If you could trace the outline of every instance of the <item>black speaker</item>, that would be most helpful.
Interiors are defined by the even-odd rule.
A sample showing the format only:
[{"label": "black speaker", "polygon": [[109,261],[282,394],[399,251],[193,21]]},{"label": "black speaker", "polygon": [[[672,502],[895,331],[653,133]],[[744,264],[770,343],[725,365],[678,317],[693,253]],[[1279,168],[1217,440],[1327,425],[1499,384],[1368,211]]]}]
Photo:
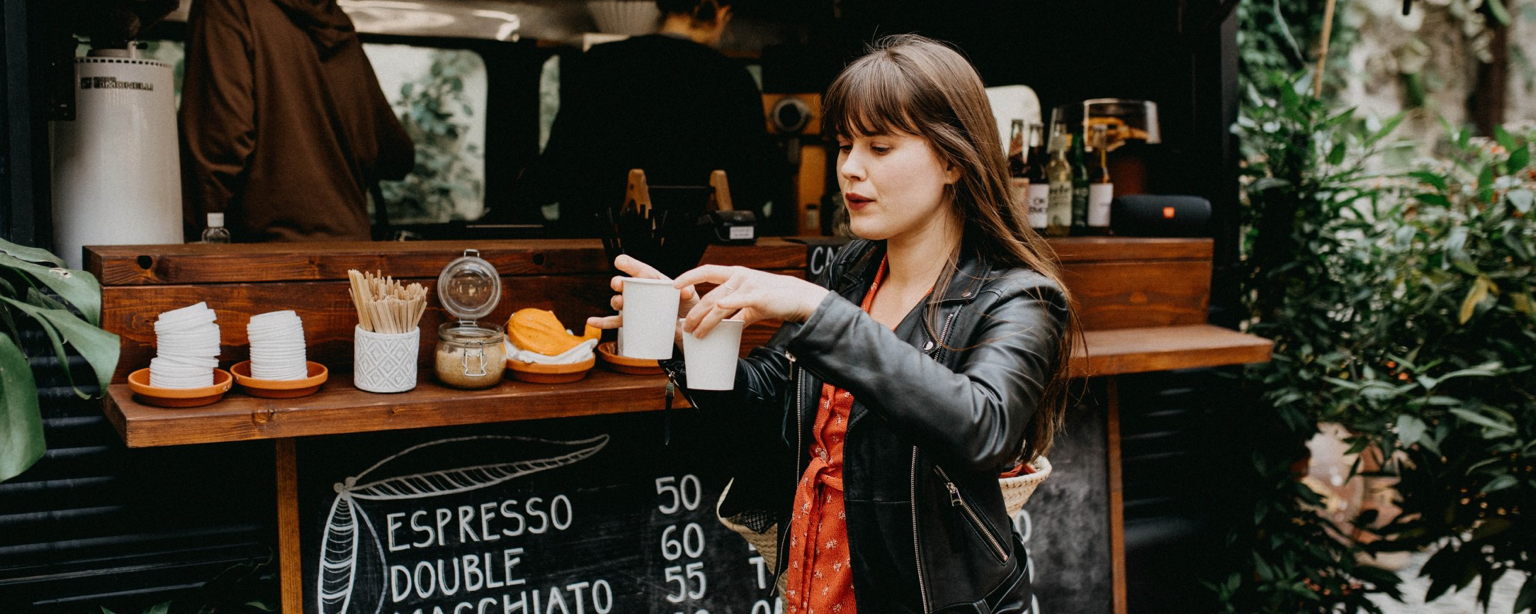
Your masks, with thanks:
[{"label": "black speaker", "polygon": [[1208,236],[1208,225],[1211,214],[1211,205],[1208,200],[1195,196],[1143,195],[1126,195],[1115,198],[1111,204],[1111,229],[1114,235],[1136,237],[1191,237]]}]

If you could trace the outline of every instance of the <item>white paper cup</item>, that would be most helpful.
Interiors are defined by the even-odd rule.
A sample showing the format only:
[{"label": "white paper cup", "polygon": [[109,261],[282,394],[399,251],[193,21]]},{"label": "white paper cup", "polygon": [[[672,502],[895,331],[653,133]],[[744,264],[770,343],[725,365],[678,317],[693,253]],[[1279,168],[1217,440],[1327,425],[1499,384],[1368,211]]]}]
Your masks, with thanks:
[{"label": "white paper cup", "polygon": [[[699,390],[733,390],[744,320],[727,319],[719,322],[702,340],[689,333],[683,333],[683,346],[688,388]],[[682,326],[682,320],[678,320],[678,325]]]},{"label": "white paper cup", "polygon": [[358,389],[379,393],[403,392],[413,389],[417,383],[417,360],[419,349],[420,328],[416,328],[406,333],[389,334],[377,333],[365,330],[360,325],[355,327],[354,344],[354,383]]},{"label": "white paper cup", "polygon": [[623,304],[619,351],[620,356],[632,358],[661,360],[671,358],[680,299],[680,290],[674,287],[672,281],[648,279],[624,278],[623,283]]}]

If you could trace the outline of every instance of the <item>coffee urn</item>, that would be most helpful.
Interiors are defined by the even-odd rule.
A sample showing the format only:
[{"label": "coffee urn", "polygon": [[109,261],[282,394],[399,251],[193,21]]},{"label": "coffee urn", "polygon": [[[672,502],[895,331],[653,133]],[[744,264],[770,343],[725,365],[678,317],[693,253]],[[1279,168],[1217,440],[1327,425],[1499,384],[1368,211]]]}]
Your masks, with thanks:
[{"label": "coffee urn", "polygon": [[126,49],[100,49],[75,59],[76,120],[54,122],[52,180],[55,249],[73,269],[81,267],[83,245],[161,244],[182,242],[181,182],[172,66],[164,62],[137,57],[131,45]]}]

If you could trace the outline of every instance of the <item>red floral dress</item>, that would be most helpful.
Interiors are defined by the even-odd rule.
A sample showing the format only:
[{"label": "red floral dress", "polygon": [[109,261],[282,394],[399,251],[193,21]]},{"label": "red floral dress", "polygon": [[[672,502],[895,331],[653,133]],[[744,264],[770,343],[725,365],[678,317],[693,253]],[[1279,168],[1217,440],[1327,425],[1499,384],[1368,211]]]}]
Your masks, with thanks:
[{"label": "red floral dress", "polygon": [[[797,487],[789,535],[789,566],[785,598],[787,614],[855,614],[855,608],[843,486],[843,452],[853,399],[851,393],[824,383],[818,405],[810,463]],[[882,261],[874,282],[862,302],[862,308],[867,313],[886,273],[886,262]]]}]

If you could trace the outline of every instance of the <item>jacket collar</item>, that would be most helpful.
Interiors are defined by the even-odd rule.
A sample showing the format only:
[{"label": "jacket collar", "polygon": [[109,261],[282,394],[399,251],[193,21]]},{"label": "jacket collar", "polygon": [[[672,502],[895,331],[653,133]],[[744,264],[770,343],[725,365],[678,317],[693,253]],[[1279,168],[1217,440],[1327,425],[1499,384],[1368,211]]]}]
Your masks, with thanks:
[{"label": "jacket collar", "polygon": [[[993,276],[988,260],[971,250],[962,249],[958,270],[942,293],[940,303],[969,302],[975,298],[983,283]],[[852,256],[850,265],[844,271],[837,291],[845,297],[860,296],[868,289],[878,271],[879,265],[886,252],[886,243],[882,241],[869,241],[858,248],[861,252]]]}]

